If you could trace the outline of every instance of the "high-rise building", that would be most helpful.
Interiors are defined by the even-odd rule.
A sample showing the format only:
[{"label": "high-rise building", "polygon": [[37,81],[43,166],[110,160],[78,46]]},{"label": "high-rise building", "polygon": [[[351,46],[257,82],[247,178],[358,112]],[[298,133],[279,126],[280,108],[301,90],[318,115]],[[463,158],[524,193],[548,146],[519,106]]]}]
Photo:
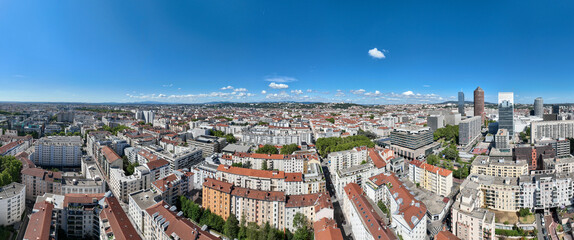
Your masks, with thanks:
[{"label": "high-rise building", "polygon": [[440,115],[432,115],[427,117],[427,124],[433,132],[440,128],[443,128],[445,119],[444,116]]},{"label": "high-rise building", "polygon": [[38,140],[34,145],[35,150],[32,155],[31,159],[36,165],[50,167],[79,167],[81,164],[81,157],[82,153],[81,149],[82,145],[82,139],[78,136],[50,136],[48,137],[44,137]]},{"label": "high-rise building", "polygon": [[508,131],[509,138],[513,139],[514,133],[514,100],[512,92],[499,92],[498,104],[499,110],[499,129],[507,129]]},{"label": "high-rise building", "polygon": [[473,117],[464,119],[459,124],[459,144],[465,146],[470,144],[476,141],[477,139],[481,134],[481,119],[478,115]]},{"label": "high-rise building", "polygon": [[458,111],[461,115],[465,115],[464,106],[465,102],[464,95],[464,91],[463,93],[462,91],[458,93]]},{"label": "high-rise building", "polygon": [[474,116],[481,116],[481,119],[483,125],[484,123],[485,118],[484,111],[484,91],[479,87],[478,86],[474,92]]},{"label": "high-rise building", "polygon": [[153,123],[155,116],[154,112],[152,111],[143,111],[143,116],[145,120],[145,123]]},{"label": "high-rise building", "polygon": [[544,113],[543,103],[543,99],[540,97],[539,97],[535,99],[534,104],[534,115],[542,118]]},{"label": "high-rise building", "polygon": [[552,114],[556,114],[559,115],[560,111],[560,106],[556,104],[555,103],[552,107]]}]

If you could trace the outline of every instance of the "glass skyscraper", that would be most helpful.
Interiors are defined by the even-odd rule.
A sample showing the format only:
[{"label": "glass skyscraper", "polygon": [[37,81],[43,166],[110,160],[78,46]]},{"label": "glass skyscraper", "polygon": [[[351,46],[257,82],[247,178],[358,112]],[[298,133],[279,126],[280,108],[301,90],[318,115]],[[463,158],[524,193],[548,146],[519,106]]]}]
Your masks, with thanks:
[{"label": "glass skyscraper", "polygon": [[512,138],[514,137],[514,123],[513,119],[514,113],[514,101],[512,92],[500,92],[498,97],[499,119],[499,129],[507,129],[509,137]]}]

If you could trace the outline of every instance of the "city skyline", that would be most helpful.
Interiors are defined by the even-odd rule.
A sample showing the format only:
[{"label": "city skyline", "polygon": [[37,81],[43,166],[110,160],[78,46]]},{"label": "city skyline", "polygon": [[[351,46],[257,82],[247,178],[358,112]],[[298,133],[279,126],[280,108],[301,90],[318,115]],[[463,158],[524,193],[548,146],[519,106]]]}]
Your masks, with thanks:
[{"label": "city skyline", "polygon": [[456,100],[461,87],[469,102],[477,85],[484,89],[486,102],[497,103],[497,92],[515,92],[515,103],[532,104],[537,97],[542,97],[547,104],[574,102],[571,83],[574,47],[570,43],[574,33],[574,23],[567,21],[574,7],[574,3],[549,4],[525,2],[512,4],[500,3],[475,3],[434,4],[422,2],[415,6],[404,3],[335,4],[317,3],[222,3],[192,2],[176,4],[150,3],[133,5],[113,2],[66,2],[56,7],[48,3],[36,3],[0,1],[0,30],[6,36],[0,40],[0,101],[37,102],[79,102],[94,103],[117,102],[127,103],[148,101],[174,103],[298,101],[303,102],[348,102],[365,104],[437,103]]}]

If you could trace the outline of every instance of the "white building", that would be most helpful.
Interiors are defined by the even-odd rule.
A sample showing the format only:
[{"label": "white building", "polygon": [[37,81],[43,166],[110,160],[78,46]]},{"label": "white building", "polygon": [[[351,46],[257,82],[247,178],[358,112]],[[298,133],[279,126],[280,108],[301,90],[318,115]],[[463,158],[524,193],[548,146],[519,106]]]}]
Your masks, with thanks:
[{"label": "white building", "polygon": [[80,136],[71,136],[67,137],[63,136],[50,136],[39,139],[34,145],[35,150],[30,159],[37,165],[41,166],[64,167],[79,167],[81,164],[81,160],[82,150],[81,152],[82,142]]},{"label": "white building", "polygon": [[458,196],[452,208],[451,223],[453,233],[459,238],[467,240],[481,240],[486,239],[491,240],[495,240],[495,214],[483,208],[484,200],[484,193],[479,188],[479,184],[473,180],[467,178],[461,186],[460,194]]},{"label": "white building", "polygon": [[409,169],[408,174],[409,180],[414,183],[418,183],[421,187],[430,191],[438,195],[446,197],[446,196],[450,195],[453,184],[453,178],[452,171],[442,168],[431,165],[417,160],[413,160],[409,165]]},{"label": "white building", "polygon": [[25,185],[18,183],[11,183],[0,188],[0,226],[8,226],[20,221],[22,215],[25,209],[25,197],[26,189]]},{"label": "white building", "polygon": [[115,196],[117,196],[119,200],[124,202],[128,202],[128,197],[130,193],[136,192],[145,189],[149,189],[153,180],[149,170],[145,165],[135,167],[133,175],[126,176],[123,169],[114,168],[110,169],[110,180],[109,184],[111,189]]},{"label": "white building", "polygon": [[570,138],[574,137],[574,120],[566,120],[562,121],[537,121],[531,123],[531,143],[535,143],[540,140],[544,138],[558,139],[559,138]]}]

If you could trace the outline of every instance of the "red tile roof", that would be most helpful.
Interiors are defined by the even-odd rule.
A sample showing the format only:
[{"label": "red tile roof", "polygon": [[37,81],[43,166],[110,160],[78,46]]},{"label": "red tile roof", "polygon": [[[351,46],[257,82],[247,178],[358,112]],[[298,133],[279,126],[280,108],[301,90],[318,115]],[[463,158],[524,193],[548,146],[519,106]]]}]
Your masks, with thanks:
[{"label": "red tile roof", "polygon": [[102,152],[104,155],[106,159],[109,163],[112,163],[118,160],[121,160],[121,157],[112,149],[108,146],[104,146],[103,148],[102,146]]},{"label": "red tile roof", "polygon": [[120,205],[119,201],[114,197],[108,197],[104,199],[107,206],[101,211],[99,216],[101,220],[107,219],[110,226],[109,231],[113,232],[114,239],[123,240],[128,240],[126,239],[135,240],[140,240],[141,238],[138,234],[128,218],[127,214],[124,211]]},{"label": "red tile roof", "polygon": [[237,167],[229,166],[222,164],[221,163],[218,167],[217,171],[238,175],[255,177],[262,178],[283,179],[285,178],[285,173],[282,171],[264,170],[250,169]]},{"label": "red tile roof", "polygon": [[314,206],[316,202],[319,197],[319,193],[313,193],[313,194],[293,195],[288,195],[287,197],[287,201],[285,207],[303,207]]},{"label": "red tile roof", "polygon": [[52,203],[46,202],[39,202],[34,205],[34,210],[37,210],[37,212],[31,214],[25,234],[24,239],[34,240],[39,239],[49,239],[52,216],[52,213],[54,206]]},{"label": "red tile roof", "polygon": [[74,203],[89,204],[93,203],[97,204],[97,200],[98,201],[104,197],[104,193],[86,194],[80,194],[74,193],[72,194],[66,194],[64,198],[64,202],[63,206],[66,207],[71,203]]},{"label": "red tile roof", "polygon": [[10,150],[14,148],[23,143],[22,141],[16,141],[12,142],[0,147],[0,155],[2,155],[9,151]]},{"label": "red tile roof", "polygon": [[380,154],[380,153],[373,148],[370,148],[368,151],[369,156],[376,167],[380,169],[381,168],[385,167],[387,163],[385,161]]},{"label": "red tile roof", "polygon": [[326,208],[333,209],[334,209],[330,194],[327,192],[321,192],[323,193],[319,193],[319,197],[318,197],[316,202],[315,203],[315,212],[319,212],[321,210]]},{"label": "red tile roof", "polygon": [[302,182],[303,180],[303,174],[300,172],[296,172],[298,173],[285,173],[285,182]]},{"label": "red tile roof", "polygon": [[420,201],[415,199],[413,195],[410,192],[398,178],[394,173],[382,173],[369,178],[373,183],[379,186],[390,184],[388,188],[391,194],[399,204],[399,208],[398,211],[402,213],[405,220],[409,225],[411,229],[416,225],[412,220],[416,220],[417,224],[425,215],[427,211],[426,205]]},{"label": "red tile roof", "polygon": [[435,240],[462,240],[456,236],[452,233],[448,231],[444,230],[443,230],[436,235]]},{"label": "red tile roof", "polygon": [[205,183],[204,181],[203,186],[209,188],[224,192],[228,193],[232,193],[231,192],[233,188],[233,184],[222,181],[217,180],[212,178],[205,178]]},{"label": "red tile roof", "polygon": [[231,195],[246,198],[259,200],[270,201],[285,201],[286,197],[284,192],[272,191],[263,191],[245,188],[238,187],[234,187],[232,190]]},{"label": "red tile roof", "polygon": [[323,218],[318,221],[314,222],[313,226],[315,238],[315,240],[343,240],[343,237],[341,231],[337,226],[335,220],[327,218]]},{"label": "red tile roof", "polygon": [[450,170],[438,167],[422,162],[418,160],[414,160],[409,163],[420,168],[422,168],[428,172],[437,173],[440,175],[445,177],[451,175],[452,173],[452,171]]},{"label": "red tile roof", "polygon": [[57,180],[61,180],[62,178],[62,173],[60,172],[54,172],[46,170],[39,168],[28,168],[21,170],[21,174],[24,175],[34,176],[48,182],[54,182],[55,178]]},{"label": "red tile roof", "polygon": [[167,165],[168,166],[169,166],[169,162],[166,160],[162,159],[158,159],[158,160],[151,161],[147,163],[146,162],[147,167],[151,170],[154,170]]},{"label": "red tile roof", "polygon": [[162,216],[165,220],[164,222],[170,222],[165,231],[165,234],[168,236],[177,235],[180,239],[185,240],[213,240],[220,239],[206,231],[202,231],[200,226],[194,224],[186,218],[181,216],[177,216],[176,212],[167,210],[164,206],[168,206],[165,201],[162,201],[146,209],[147,213],[151,216],[158,212],[158,216]]},{"label": "red tile roof", "polygon": [[344,190],[351,202],[355,207],[359,213],[360,216],[363,221],[363,224],[374,238],[374,239],[391,240],[397,239],[396,237],[387,227],[379,215],[374,211],[373,206],[369,202],[366,197],[363,193],[363,191],[359,185],[355,183],[348,183],[344,188]]}]

